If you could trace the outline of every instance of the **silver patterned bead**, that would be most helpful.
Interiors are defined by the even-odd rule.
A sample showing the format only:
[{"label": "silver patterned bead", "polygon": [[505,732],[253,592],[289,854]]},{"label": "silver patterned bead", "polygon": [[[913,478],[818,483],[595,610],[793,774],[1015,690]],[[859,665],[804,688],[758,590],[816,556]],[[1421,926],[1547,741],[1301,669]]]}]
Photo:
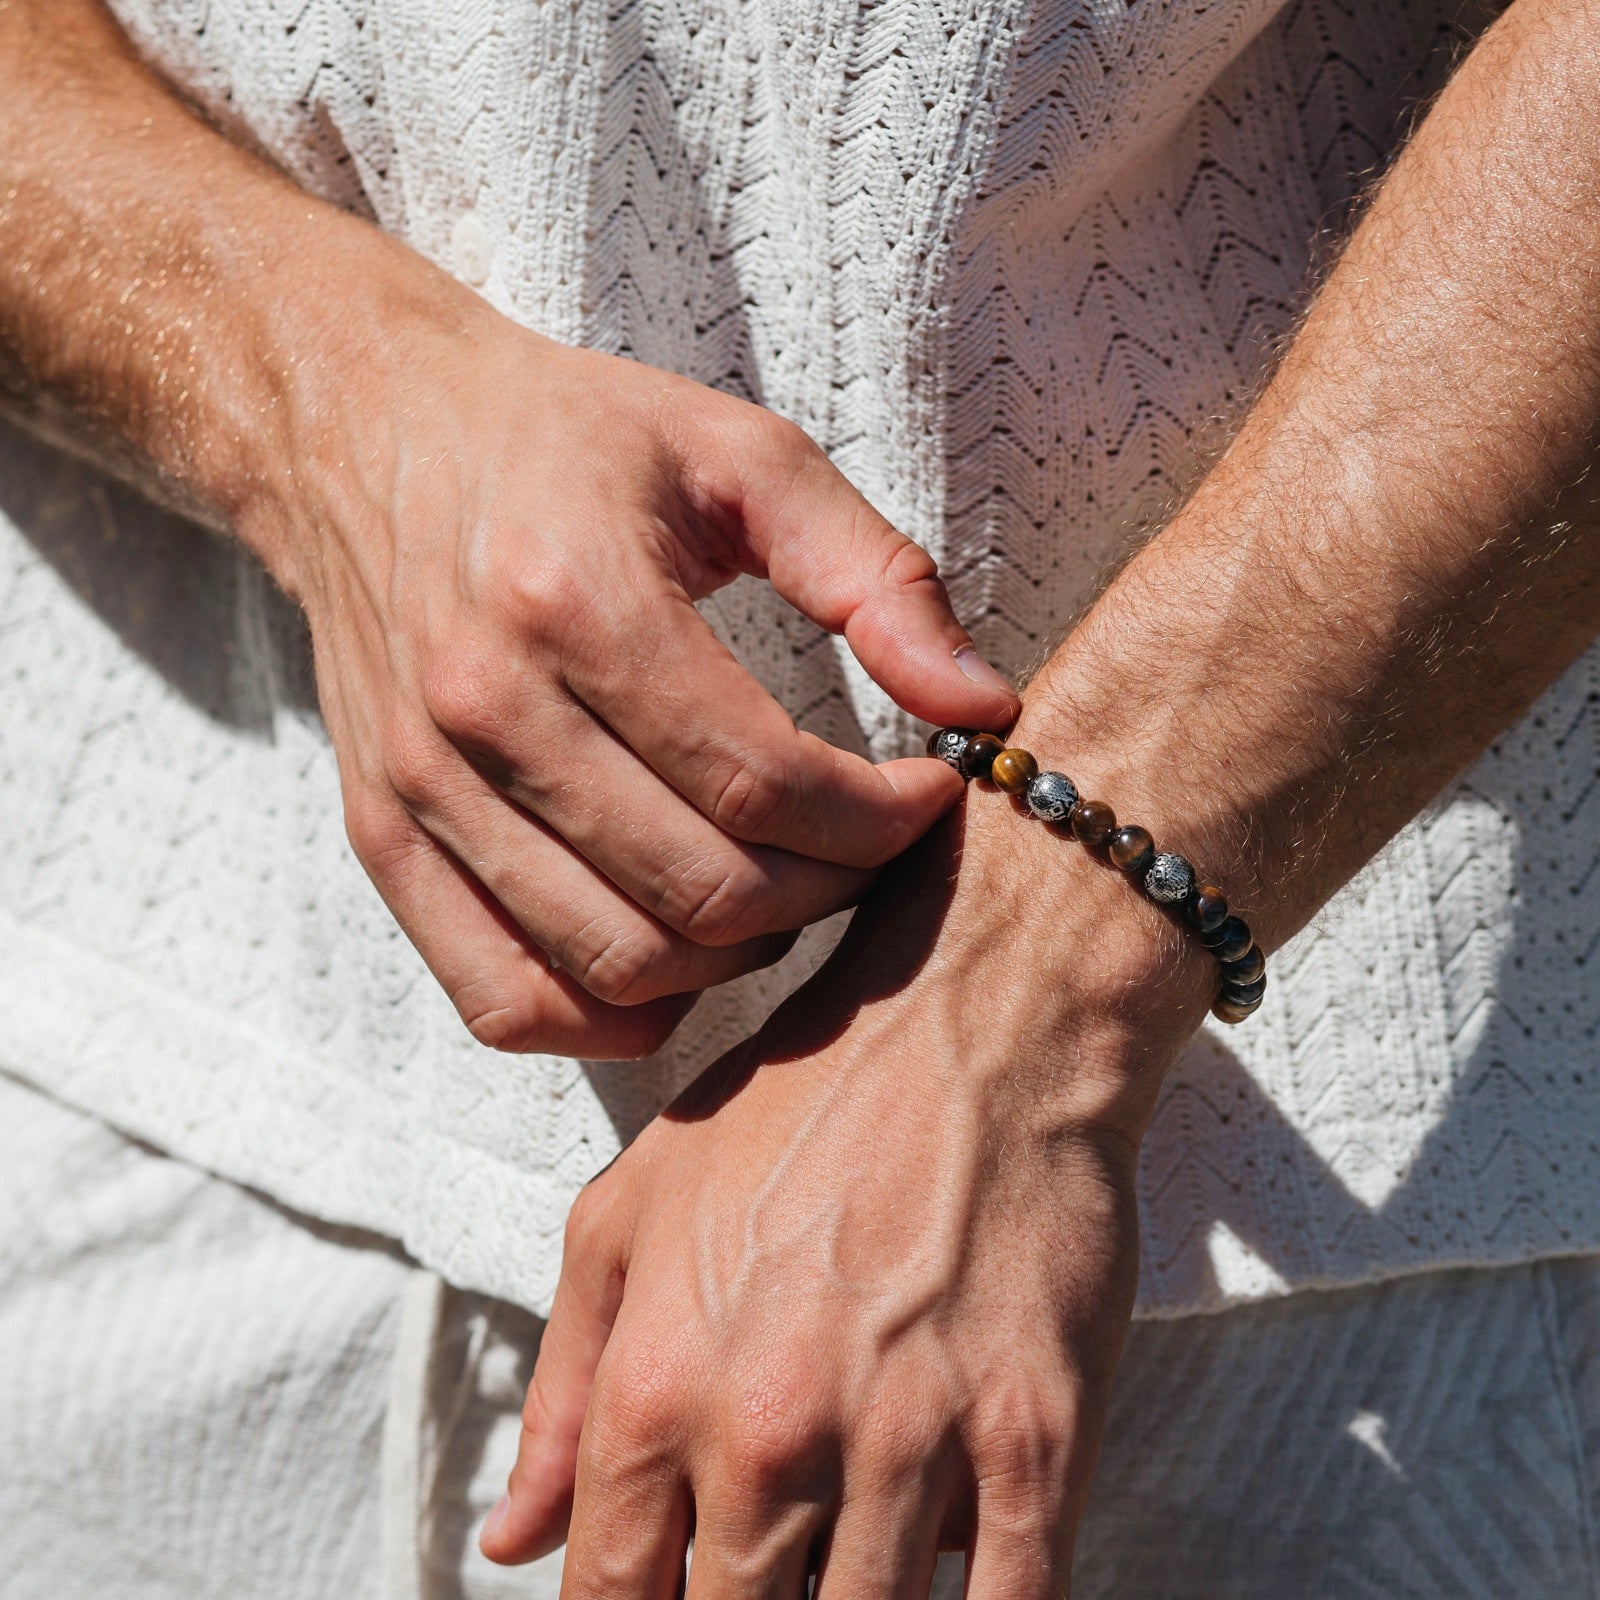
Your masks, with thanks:
[{"label": "silver patterned bead", "polygon": [[1175,903],[1185,900],[1195,886],[1195,873],[1189,862],[1178,854],[1163,852],[1154,857],[1144,874],[1143,887],[1150,898],[1162,903]]},{"label": "silver patterned bead", "polygon": [[968,731],[955,728],[945,728],[936,731],[930,738],[927,745],[928,754],[954,768],[960,770],[962,756],[972,735]]},{"label": "silver patterned bead", "polygon": [[1063,774],[1048,771],[1039,773],[1029,784],[1025,796],[1028,807],[1035,816],[1047,822],[1061,823],[1067,820],[1078,801],[1078,791],[1072,781]]}]

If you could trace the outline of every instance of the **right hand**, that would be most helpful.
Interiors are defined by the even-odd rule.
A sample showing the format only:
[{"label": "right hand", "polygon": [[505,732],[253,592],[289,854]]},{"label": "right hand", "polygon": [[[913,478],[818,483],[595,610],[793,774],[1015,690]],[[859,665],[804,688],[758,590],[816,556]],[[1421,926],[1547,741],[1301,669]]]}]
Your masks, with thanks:
[{"label": "right hand", "polygon": [[444,279],[445,315],[399,317],[359,364],[321,363],[318,403],[293,475],[251,539],[309,615],[322,705],[339,761],[349,836],[366,870],[478,1039],[495,1047],[624,1059],[658,1049],[701,990],[778,959],[801,927],[857,900],[877,868],[923,834],[962,791],[956,773],[925,758],[874,765],[801,731],[718,640],[692,603],[744,572],[763,576],[808,618],[845,637],[863,666],[907,712],[937,722],[1003,727],[1018,702],[970,651],[929,556],[878,516],[799,428],[756,406],[634,362],[562,346],[525,331]]}]

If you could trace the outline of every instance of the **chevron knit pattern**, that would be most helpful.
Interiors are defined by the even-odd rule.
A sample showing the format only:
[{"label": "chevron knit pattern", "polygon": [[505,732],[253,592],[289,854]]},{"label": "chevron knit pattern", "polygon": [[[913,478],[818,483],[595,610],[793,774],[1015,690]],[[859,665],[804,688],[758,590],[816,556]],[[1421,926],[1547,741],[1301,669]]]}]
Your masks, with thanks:
[{"label": "chevron knit pattern", "polygon": [[[116,10],[147,57],[238,138],[260,146],[310,189],[368,214],[526,323],[748,394],[803,423],[883,511],[934,549],[984,650],[1013,671],[1035,664],[1124,543],[1172,501],[1288,326],[1348,201],[1396,145],[1406,107],[1439,80],[1458,44],[1455,0],[858,0],[854,5],[698,0],[117,0]],[[827,947],[820,929],[779,969],[710,996],[659,1062],[636,1069],[492,1056],[470,1043],[343,846],[334,762],[317,718],[301,624],[246,560],[23,440],[0,439],[0,1064],[123,1127],[311,1213],[388,1232],[457,1281],[542,1308],[551,1290],[569,1196],[692,1072],[744,1034]],[[1600,1191],[1584,1179],[1600,1143],[1600,896],[1595,893],[1600,656],[1589,656],[1279,957],[1274,991],[1249,1030],[1199,1038],[1173,1075],[1145,1151],[1143,1313],[1161,1315],[1420,1269],[1600,1249]],[[912,749],[918,733],[833,646],[756,585],[742,582],[706,604],[723,635],[808,728],[879,758]]]}]

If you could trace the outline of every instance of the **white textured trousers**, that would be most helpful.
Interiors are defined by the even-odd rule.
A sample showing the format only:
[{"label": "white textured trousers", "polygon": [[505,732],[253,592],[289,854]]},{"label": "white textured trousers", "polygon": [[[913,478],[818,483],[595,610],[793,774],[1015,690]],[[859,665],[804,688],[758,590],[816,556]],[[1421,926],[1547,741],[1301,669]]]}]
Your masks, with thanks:
[{"label": "white textured trousers", "polygon": [[[557,1594],[560,1557],[508,1574],[475,1555],[474,1528],[503,1485],[538,1325],[517,1310],[448,1291],[382,1241],[320,1227],[130,1141],[8,1079],[0,1078],[0,1597],[6,1600],[464,1600]],[[1599,1600],[1600,1263],[1585,1258],[1495,1271],[1460,1271],[1133,1329],[1075,1574],[1077,1600],[1344,1600]],[[959,1563],[945,1564],[940,1588],[959,1588]]]}]

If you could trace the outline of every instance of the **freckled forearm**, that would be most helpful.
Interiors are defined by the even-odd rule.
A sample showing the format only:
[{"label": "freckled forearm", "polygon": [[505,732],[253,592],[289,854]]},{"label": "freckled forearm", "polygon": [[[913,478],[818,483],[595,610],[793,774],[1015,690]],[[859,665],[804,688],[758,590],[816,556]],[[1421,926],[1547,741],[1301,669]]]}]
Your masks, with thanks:
[{"label": "freckled forearm", "polygon": [[[201,440],[213,413],[240,401],[266,411],[269,397],[251,392],[261,380],[241,358],[254,338],[239,298],[226,291],[240,264],[227,259],[227,210],[289,186],[206,127],[142,68],[110,18],[93,0],[7,0],[0,10],[0,358],[9,405],[37,424],[116,454],[142,457],[170,480],[220,489],[231,470],[214,438]],[[233,367],[227,386],[214,374]]]},{"label": "freckled forearm", "polygon": [[329,375],[360,368],[363,351],[384,350],[383,315],[390,286],[402,298],[424,263],[369,225],[307,195],[274,168],[210,127],[140,63],[100,0],[0,0],[0,407],[56,441],[89,452],[143,488],[214,524],[241,530],[281,578],[273,516],[242,517],[245,506],[280,498],[328,429],[321,401]]}]

